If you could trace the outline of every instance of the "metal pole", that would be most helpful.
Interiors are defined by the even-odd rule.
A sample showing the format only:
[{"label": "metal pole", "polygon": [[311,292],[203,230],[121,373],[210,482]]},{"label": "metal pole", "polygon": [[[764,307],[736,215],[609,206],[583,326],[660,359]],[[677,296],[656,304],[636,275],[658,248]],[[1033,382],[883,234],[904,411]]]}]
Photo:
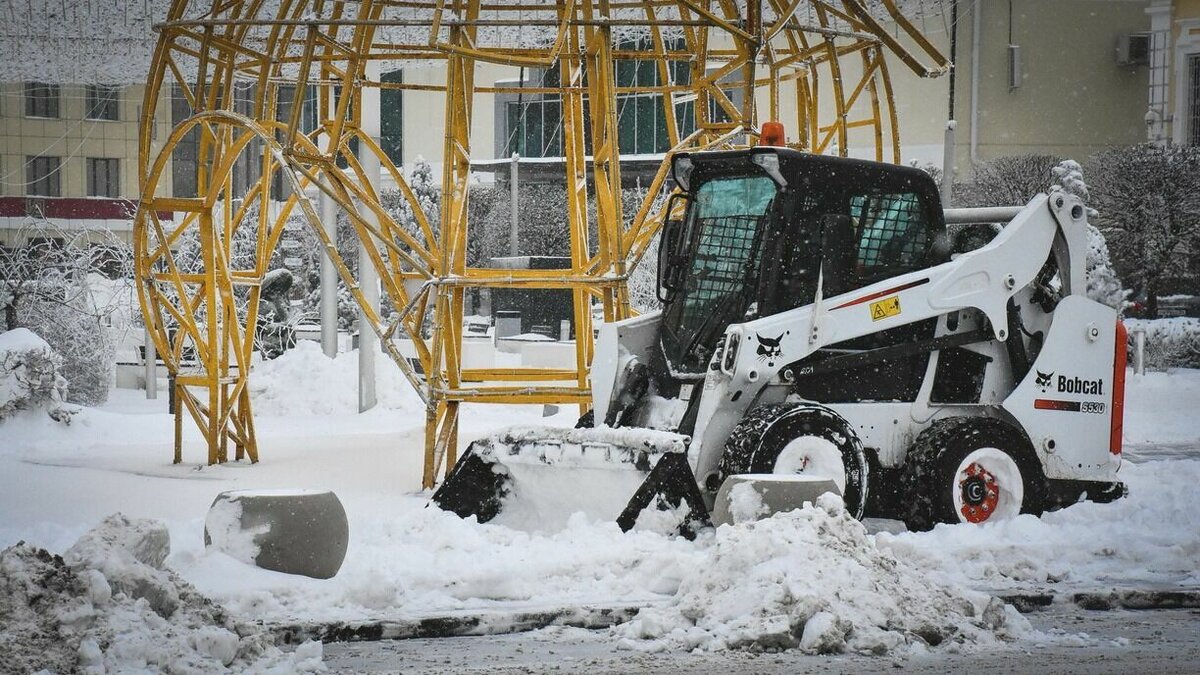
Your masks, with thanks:
[{"label": "metal pole", "polygon": [[955,135],[956,121],[952,119],[947,122],[945,130],[942,176],[941,197],[943,208],[950,208],[952,200],[952,191],[954,180]]},{"label": "metal pole", "polygon": [[[366,313],[360,309],[359,314],[359,409],[361,413],[376,405],[376,380],[375,357],[379,350],[379,338],[369,323]],[[362,131],[378,144],[381,136],[380,109],[380,90],[376,87],[364,87],[360,94]],[[378,315],[380,302],[379,277],[365,246],[360,241],[359,252],[359,284],[365,301]],[[365,174],[378,195],[380,188],[381,167],[379,158],[372,152],[364,149],[359,158]],[[365,78],[372,81],[379,81],[381,67],[376,60],[366,64]],[[360,204],[358,208],[361,215],[377,229],[379,224],[374,212]]]},{"label": "metal pole", "polygon": [[1145,375],[1145,332],[1144,328],[1138,327],[1133,330],[1135,347],[1134,352],[1134,373],[1137,375]]},{"label": "metal pole", "polygon": [[[337,353],[338,314],[337,309],[337,270],[327,250],[321,257],[320,278],[321,303],[319,307],[321,331],[321,343],[324,353],[332,359]],[[323,191],[320,195],[320,203],[322,227],[331,241],[337,241],[337,202]]]},{"label": "metal pole", "polygon": [[152,400],[157,399],[157,357],[155,344],[151,338],[149,326],[146,326],[144,336],[145,345],[144,354],[144,371],[146,387],[146,398]]},{"label": "metal pole", "polygon": [[975,164],[979,161],[978,152],[979,130],[979,92],[980,66],[979,62],[981,37],[981,2],[976,2],[971,6],[972,22],[971,38],[972,42],[971,55],[971,79],[970,128],[969,135],[970,141],[969,154],[973,172]]},{"label": "metal pole", "polygon": [[519,253],[518,224],[519,217],[518,192],[519,154],[514,152],[511,157],[510,176],[510,221],[509,244],[509,256],[517,256]]}]

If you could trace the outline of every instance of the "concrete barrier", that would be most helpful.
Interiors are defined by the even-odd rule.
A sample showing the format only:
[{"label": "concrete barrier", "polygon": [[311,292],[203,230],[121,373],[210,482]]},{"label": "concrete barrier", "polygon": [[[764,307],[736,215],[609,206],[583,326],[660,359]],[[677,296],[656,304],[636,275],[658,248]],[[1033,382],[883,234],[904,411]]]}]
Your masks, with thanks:
[{"label": "concrete barrier", "polygon": [[239,560],[265,569],[323,579],[336,575],[346,555],[348,542],[348,523],[342,503],[333,492],[317,490],[244,490],[223,492],[218,495],[210,508],[205,524],[205,543]]},{"label": "concrete barrier", "polygon": [[768,517],[774,513],[799,509],[806,502],[813,502],[821,495],[827,492],[841,494],[833,480],[828,478],[807,476],[799,474],[738,474],[729,476],[722,485],[717,494],[712,515],[712,522],[717,525],[748,521]]}]

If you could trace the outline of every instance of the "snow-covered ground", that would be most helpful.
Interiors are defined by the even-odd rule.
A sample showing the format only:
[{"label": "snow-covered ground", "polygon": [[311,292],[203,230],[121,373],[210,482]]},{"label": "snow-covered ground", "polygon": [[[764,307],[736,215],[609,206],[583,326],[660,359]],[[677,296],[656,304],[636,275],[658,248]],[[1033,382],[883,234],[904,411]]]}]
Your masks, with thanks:
[{"label": "snow-covered ground", "polygon": [[[865,528],[828,503],[757,523],[723,527],[692,542],[648,532],[621,533],[614,523],[571,517],[563,530],[540,534],[469,522],[425,506],[428,495],[419,491],[424,412],[398,374],[381,376],[381,407],[365,414],[355,414],[353,353],[331,362],[309,347],[256,369],[253,385],[261,462],[207,467],[195,436],[184,441],[184,464],[172,466],[172,426],[164,398],[146,402],[141,392],[117,391],[104,409],[83,409],[66,428],[40,412],[27,412],[0,425],[0,549],[22,540],[58,553],[67,550],[84,533],[113,512],[165,521],[172,543],[166,566],[239,618],[273,622],[396,619],[490,611],[520,611],[583,606],[648,606],[637,619],[610,632],[632,650],[719,648],[747,643],[789,645],[789,622],[803,621],[806,649],[894,650],[948,639],[979,646],[1043,634],[989,597],[1000,591],[1102,589],[1133,587],[1200,587],[1200,517],[1190,507],[1200,475],[1200,371],[1181,370],[1129,378],[1125,432],[1129,457],[1121,471],[1131,496],[1109,505],[1085,503],[1039,518],[1028,516],[983,527],[941,526],[928,533],[899,532],[884,522]],[[321,581],[258,569],[204,548],[202,533],[207,508],[221,490],[270,488],[333,489],[346,507],[350,523],[349,553],[338,576]],[[543,420],[540,407],[473,406],[463,413],[464,440],[510,424],[572,424],[574,408]]]}]

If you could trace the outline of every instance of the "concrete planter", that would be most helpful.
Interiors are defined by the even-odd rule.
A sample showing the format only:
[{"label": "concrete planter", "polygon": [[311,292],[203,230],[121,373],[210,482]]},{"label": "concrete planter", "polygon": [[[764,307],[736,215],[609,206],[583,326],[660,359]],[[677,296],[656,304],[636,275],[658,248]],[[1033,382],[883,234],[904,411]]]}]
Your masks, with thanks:
[{"label": "concrete planter", "polygon": [[335,576],[345,558],[348,542],[348,521],[342,504],[333,492],[314,490],[248,490],[221,492],[213,502],[205,522],[205,543],[239,560],[265,569],[323,579]]}]

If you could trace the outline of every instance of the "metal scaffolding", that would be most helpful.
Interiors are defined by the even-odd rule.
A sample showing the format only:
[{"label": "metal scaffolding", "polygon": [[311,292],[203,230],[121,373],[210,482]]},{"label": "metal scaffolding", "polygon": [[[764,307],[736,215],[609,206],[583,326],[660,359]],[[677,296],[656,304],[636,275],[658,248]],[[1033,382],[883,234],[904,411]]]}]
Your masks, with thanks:
[{"label": "metal scaffolding", "polygon": [[[211,463],[228,461],[231,442],[237,458],[259,459],[247,382],[258,322],[261,285],[289,217],[301,212],[364,313],[366,324],[427,405],[424,488],[454,464],[462,403],[588,403],[593,305],[611,322],[632,315],[625,280],[648,250],[666,214],[655,209],[656,197],[670,189],[667,173],[671,153],[754,144],[761,119],[784,119],[797,135],[790,145],[819,154],[873,146],[876,160],[899,161],[899,136],[886,60],[894,55],[920,76],[938,76],[949,64],[887,0],[868,9],[860,0],[678,0],[526,2],[343,0],[176,0],[163,24],[146,90],[140,137],[140,200],[134,229],[140,300],[155,345],[176,380],[176,462],[181,461],[183,410],[201,430]],[[521,93],[559,96],[571,268],[563,270],[512,270],[467,265],[473,109],[480,96]],[[480,288],[571,289],[576,336],[574,368],[465,368],[462,357],[464,294]],[[444,98],[440,221],[429,223],[403,174],[364,128],[362,95],[369,88],[432,92]],[[622,218],[618,98],[638,93],[659,96],[669,150],[632,222]],[[370,307],[310,196],[322,195],[347,216],[390,301],[387,312]],[[479,65],[557,70],[557,84],[537,87],[477,81]],[[366,158],[377,160],[409,205],[418,227],[405,229],[385,210]],[[188,108],[165,141],[154,139],[155,110],[173,95]],[[399,83],[366,74],[433,64],[444,84]],[[618,83],[616,64],[630,60],[656,63],[655,84]],[[394,344],[398,337],[410,339],[418,357],[410,363]],[[235,255],[237,241],[252,242],[253,256]],[[169,170],[173,161],[195,166],[194,175]],[[249,185],[234,169],[253,163]],[[680,105],[689,102],[691,117],[680,120]],[[888,19],[904,43],[883,28]]]}]

